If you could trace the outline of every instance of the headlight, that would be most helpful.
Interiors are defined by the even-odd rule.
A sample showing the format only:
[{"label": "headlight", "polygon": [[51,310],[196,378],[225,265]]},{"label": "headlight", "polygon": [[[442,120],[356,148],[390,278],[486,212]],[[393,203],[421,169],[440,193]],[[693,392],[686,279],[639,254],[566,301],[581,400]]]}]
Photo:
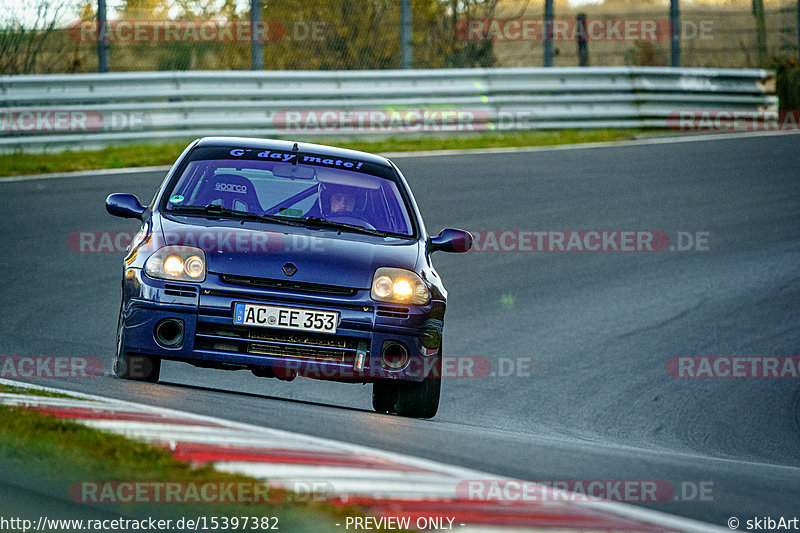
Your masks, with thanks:
[{"label": "headlight", "polygon": [[378,301],[416,305],[423,305],[428,303],[430,299],[430,294],[427,286],[417,274],[408,270],[397,268],[382,267],[377,269],[374,275],[371,290],[371,299]]},{"label": "headlight", "polygon": [[161,248],[151,255],[145,263],[145,271],[148,276],[159,279],[200,282],[205,279],[206,271],[204,251],[196,247],[173,245],[169,245]]}]

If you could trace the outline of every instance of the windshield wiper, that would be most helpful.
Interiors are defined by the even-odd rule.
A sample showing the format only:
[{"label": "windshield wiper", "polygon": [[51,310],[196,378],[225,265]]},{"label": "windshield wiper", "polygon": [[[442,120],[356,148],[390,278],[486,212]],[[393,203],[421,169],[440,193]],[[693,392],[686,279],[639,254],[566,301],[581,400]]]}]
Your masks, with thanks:
[{"label": "windshield wiper", "polygon": [[215,204],[209,204],[204,207],[196,206],[175,206],[167,211],[171,213],[194,213],[214,218],[233,218],[246,219],[270,222],[298,227],[307,226],[318,228],[329,228],[379,236],[388,236],[388,233],[380,230],[366,228],[358,225],[332,221],[319,217],[312,216],[304,219],[265,214],[261,215],[247,211],[228,208]]},{"label": "windshield wiper", "polygon": [[305,225],[297,219],[273,215],[262,215],[246,211],[227,208],[216,204],[209,204],[204,207],[196,206],[176,206],[169,210],[170,213],[195,213],[204,215],[215,218],[223,218],[227,217],[232,218],[246,219],[263,221],[299,227]]},{"label": "windshield wiper", "polygon": [[337,229],[379,236],[389,236],[387,232],[379,230],[366,228],[358,225],[332,221],[319,217],[311,216],[301,220],[309,226],[315,227]]}]

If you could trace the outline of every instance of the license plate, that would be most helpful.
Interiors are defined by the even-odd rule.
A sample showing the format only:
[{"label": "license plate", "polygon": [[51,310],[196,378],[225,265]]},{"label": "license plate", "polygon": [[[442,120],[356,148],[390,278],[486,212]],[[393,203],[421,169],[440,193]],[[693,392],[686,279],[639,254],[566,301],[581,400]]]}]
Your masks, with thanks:
[{"label": "license plate", "polygon": [[335,312],[306,309],[239,303],[234,304],[234,324],[260,327],[329,333],[334,334],[338,323],[339,313]]}]

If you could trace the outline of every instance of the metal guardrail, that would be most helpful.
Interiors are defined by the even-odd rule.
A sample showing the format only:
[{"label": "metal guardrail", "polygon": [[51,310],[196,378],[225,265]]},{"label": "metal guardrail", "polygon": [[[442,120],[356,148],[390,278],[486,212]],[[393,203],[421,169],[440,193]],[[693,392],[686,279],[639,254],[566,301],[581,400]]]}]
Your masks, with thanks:
[{"label": "metal guardrail", "polygon": [[589,67],[581,68],[532,68],[330,71],[190,71],[63,75],[0,76],[0,148],[5,151],[190,138],[207,135],[304,137],[334,134],[347,137],[499,130],[582,128],[665,128],[670,115],[680,110],[777,110],[773,72],[764,70],[639,67]]}]

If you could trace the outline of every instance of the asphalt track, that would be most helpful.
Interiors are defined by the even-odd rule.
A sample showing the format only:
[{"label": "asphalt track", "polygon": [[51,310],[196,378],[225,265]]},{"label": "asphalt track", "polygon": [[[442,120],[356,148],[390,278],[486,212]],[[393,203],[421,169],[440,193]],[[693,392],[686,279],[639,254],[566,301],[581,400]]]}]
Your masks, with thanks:
[{"label": "asphalt track", "polygon": [[396,159],[410,183],[431,233],[448,226],[470,229],[648,229],[710,233],[708,251],[644,253],[503,253],[437,254],[434,261],[450,292],[444,342],[447,355],[484,356],[495,362],[531,358],[531,375],[446,380],[439,414],[434,420],[410,420],[371,412],[370,387],[299,379],[291,383],[255,378],[249,373],[205,370],[166,362],[158,385],[121,381],[110,374],[120,292],[121,254],[82,254],[69,251],[66,236],[78,230],[134,230],[137,224],[106,215],[102,201],[111,192],[134,192],[146,204],[164,175],[158,172],[0,183],[0,293],[2,300],[0,355],[65,355],[102,357],[107,372],[102,377],[78,380],[30,380],[38,383],[196,412],[377,447],[509,476],[534,480],[667,480],[679,487],[712,486],[710,498],[641,504],[652,508],[725,526],[728,517],[800,517],[800,379],[678,379],[668,376],[665,362],[674,356],[798,356],[800,347],[800,137],[794,135],[658,145]]}]

